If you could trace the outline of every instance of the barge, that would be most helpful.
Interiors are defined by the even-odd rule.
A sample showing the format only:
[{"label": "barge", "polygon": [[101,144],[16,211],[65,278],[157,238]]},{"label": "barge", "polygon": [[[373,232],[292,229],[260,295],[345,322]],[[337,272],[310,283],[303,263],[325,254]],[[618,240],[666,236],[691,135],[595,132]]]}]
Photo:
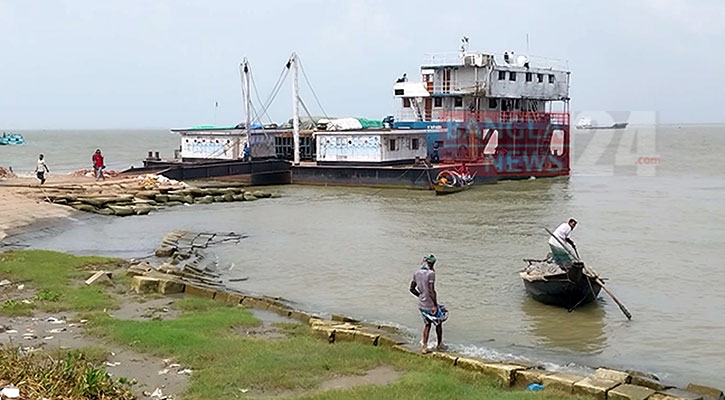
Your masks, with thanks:
[{"label": "barge", "polygon": [[[279,183],[381,186],[433,189],[433,178],[443,171],[466,166],[474,173],[476,184],[491,183],[504,179],[566,176],[570,174],[570,129],[569,96],[570,72],[563,62],[507,53],[501,55],[467,51],[467,41],[459,53],[428,56],[420,69],[420,81],[410,83],[405,75],[391,86],[396,113],[376,123],[368,123],[359,119],[311,118],[303,122],[299,116],[299,97],[297,85],[298,57],[293,53],[284,66],[292,73],[293,118],[283,126],[263,126],[252,117],[249,90],[249,71],[246,59],[241,68],[245,82],[246,122],[235,127],[201,127],[171,130],[182,138],[176,168],[189,169],[185,164],[194,163],[196,168],[206,168],[209,177],[225,171],[212,166],[220,162],[236,165],[226,171],[230,177],[253,174],[254,170],[241,168],[244,163],[277,160],[279,164],[268,164],[280,178]],[[147,160],[144,166],[158,165],[161,160]]]}]

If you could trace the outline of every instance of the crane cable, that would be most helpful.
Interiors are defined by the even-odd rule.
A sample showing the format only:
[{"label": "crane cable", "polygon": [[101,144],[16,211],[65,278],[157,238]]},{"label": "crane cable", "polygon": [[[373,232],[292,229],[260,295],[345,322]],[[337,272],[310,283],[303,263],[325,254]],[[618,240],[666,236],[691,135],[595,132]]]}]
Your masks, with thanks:
[{"label": "crane cable", "polygon": [[298,55],[297,57],[297,61],[303,74],[303,76],[315,99],[317,104],[320,108],[323,114],[328,119],[330,118],[329,117],[321,103],[314,89],[311,84],[300,59]]}]

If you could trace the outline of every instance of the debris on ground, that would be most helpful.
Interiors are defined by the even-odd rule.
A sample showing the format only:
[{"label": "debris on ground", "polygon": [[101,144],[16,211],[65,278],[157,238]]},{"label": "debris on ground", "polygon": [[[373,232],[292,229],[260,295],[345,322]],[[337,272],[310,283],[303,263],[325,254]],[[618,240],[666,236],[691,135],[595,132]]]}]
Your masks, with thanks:
[{"label": "debris on ground", "polygon": [[[87,169],[79,169],[71,172],[67,175],[78,177],[84,177],[95,178],[95,171],[92,169],[85,168]],[[110,178],[114,178],[118,177],[121,173],[115,170],[103,169],[103,176]]]},{"label": "debris on ground", "polygon": [[18,176],[10,169],[5,168],[1,166],[0,166],[0,179],[4,179],[15,178]]}]

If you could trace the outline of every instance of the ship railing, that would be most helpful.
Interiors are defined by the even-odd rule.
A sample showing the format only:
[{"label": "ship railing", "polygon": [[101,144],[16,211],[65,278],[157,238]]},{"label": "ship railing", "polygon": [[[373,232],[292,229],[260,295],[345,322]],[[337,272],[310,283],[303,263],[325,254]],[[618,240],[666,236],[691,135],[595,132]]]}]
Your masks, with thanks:
[{"label": "ship railing", "polygon": [[499,123],[527,123],[531,122],[539,124],[566,126],[570,125],[570,114],[567,112],[538,112],[516,111],[441,111],[439,117],[442,122],[449,121],[464,122],[471,121]]},{"label": "ship railing", "polygon": [[423,66],[432,66],[455,65],[463,65],[464,61],[460,52],[454,53],[433,53],[425,54],[423,60]]}]

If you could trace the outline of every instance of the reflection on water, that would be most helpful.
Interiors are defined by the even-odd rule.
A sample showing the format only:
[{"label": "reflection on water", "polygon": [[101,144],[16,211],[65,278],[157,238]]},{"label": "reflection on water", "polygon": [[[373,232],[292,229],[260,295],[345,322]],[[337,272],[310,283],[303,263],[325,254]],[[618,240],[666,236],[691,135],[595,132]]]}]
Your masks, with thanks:
[{"label": "reflection on water", "polygon": [[596,301],[579,307],[570,313],[564,308],[546,305],[527,297],[522,301],[521,306],[526,324],[525,328],[527,332],[537,339],[537,344],[552,347],[570,350],[576,352],[591,353],[599,353],[607,347],[607,340],[604,328],[605,324],[604,319],[606,313],[600,298]]}]

